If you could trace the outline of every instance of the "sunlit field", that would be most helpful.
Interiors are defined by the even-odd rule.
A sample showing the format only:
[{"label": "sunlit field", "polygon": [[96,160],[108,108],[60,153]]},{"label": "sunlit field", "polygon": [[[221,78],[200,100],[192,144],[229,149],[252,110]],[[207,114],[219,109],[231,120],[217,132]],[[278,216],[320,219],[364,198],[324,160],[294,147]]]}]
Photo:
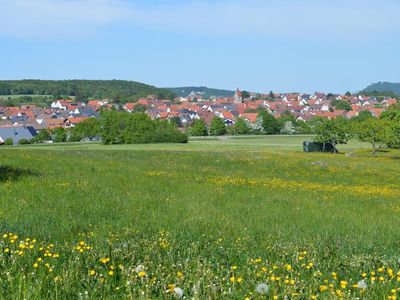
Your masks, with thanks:
[{"label": "sunlit field", "polygon": [[105,146],[97,144],[39,145],[0,148],[0,299],[170,299],[311,299],[396,299],[400,294],[400,153],[394,150],[372,157],[366,144],[355,141],[339,148],[350,155],[302,153],[302,141],[310,137],[264,137],[192,140],[186,145],[139,145]]}]

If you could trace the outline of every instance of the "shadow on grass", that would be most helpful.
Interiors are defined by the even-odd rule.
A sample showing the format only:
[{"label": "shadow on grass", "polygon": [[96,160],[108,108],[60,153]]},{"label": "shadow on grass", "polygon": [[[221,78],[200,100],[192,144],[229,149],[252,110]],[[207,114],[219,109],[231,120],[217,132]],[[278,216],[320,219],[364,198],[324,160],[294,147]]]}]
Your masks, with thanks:
[{"label": "shadow on grass", "polygon": [[25,169],[8,166],[0,166],[0,182],[13,181],[18,181],[21,177],[34,176],[40,176],[40,173],[36,171],[28,169]]}]

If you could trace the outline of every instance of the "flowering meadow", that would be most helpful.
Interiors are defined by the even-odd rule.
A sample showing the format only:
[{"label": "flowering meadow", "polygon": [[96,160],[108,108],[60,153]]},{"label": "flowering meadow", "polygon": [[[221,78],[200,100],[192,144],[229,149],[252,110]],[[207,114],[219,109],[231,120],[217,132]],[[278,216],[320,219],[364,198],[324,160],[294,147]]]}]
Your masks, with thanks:
[{"label": "flowering meadow", "polygon": [[246,146],[223,144],[219,151],[214,143],[208,148],[207,141],[198,141],[189,145],[109,147],[97,145],[0,148],[0,299],[334,299],[397,299],[400,295],[400,182],[398,175],[400,161],[395,158],[397,152],[374,158],[361,151],[355,155],[308,154],[282,147]]}]

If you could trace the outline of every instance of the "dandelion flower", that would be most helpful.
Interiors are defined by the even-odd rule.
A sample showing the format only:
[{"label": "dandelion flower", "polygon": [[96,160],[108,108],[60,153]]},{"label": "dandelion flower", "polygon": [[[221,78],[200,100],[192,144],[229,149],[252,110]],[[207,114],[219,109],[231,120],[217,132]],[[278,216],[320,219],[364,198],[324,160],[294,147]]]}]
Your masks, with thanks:
[{"label": "dandelion flower", "polygon": [[177,287],[176,286],[173,290],[174,294],[179,298],[182,298],[184,294],[183,290],[181,288]]},{"label": "dandelion flower", "polygon": [[135,272],[138,273],[142,272],[146,269],[145,268],[143,265],[139,265],[135,267]]},{"label": "dandelion flower", "polygon": [[264,295],[268,294],[269,290],[269,286],[267,284],[263,283],[259,284],[258,284],[256,288],[256,292],[259,294]]},{"label": "dandelion flower", "polygon": [[358,282],[357,287],[360,289],[366,289],[367,287],[367,283],[363,280],[362,280]]},{"label": "dandelion flower", "polygon": [[143,278],[143,277],[147,276],[146,272],[142,271],[140,271],[139,273],[138,271],[138,276]]}]

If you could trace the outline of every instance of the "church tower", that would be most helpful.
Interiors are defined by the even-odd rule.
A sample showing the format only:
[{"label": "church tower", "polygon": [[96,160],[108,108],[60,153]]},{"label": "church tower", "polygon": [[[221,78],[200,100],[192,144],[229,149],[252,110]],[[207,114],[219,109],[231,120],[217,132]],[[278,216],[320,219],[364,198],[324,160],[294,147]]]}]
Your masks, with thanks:
[{"label": "church tower", "polygon": [[234,102],[237,103],[241,103],[243,102],[241,90],[240,92],[239,87],[235,93],[234,98]]}]

